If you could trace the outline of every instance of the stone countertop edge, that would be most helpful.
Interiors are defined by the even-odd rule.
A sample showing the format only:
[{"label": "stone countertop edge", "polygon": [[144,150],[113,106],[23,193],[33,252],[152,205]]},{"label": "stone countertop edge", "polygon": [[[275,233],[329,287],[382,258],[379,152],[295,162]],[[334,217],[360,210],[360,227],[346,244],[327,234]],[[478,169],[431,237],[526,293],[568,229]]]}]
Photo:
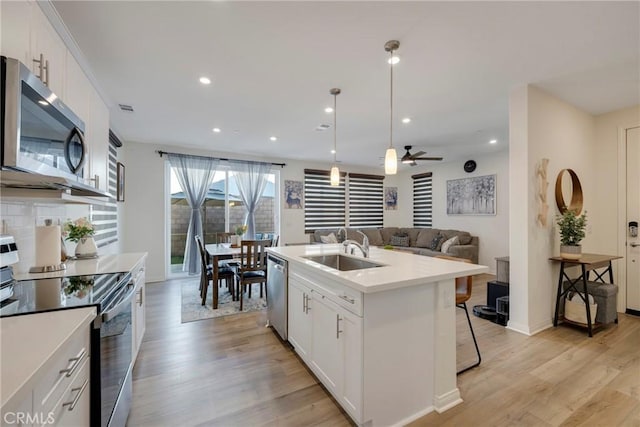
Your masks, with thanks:
[{"label": "stone countertop edge", "polygon": [[128,253],[108,255],[104,255],[94,259],[74,260],[65,262],[67,268],[64,270],[46,273],[14,273],[14,279],[19,280],[27,280],[49,278],[55,278],[82,275],[89,275],[128,272],[132,270],[142,262],[147,256],[147,252],[138,252],[136,253]]},{"label": "stone countertop edge", "polygon": [[[340,243],[319,245],[292,246],[268,248],[267,252],[285,259],[290,262],[295,263],[307,271],[314,272],[364,293],[370,293],[397,289],[488,272],[489,268],[485,266],[436,258],[427,256],[411,254],[371,247],[369,261],[384,265],[380,267],[348,271],[340,271],[303,258],[309,256],[344,254]],[[362,256],[346,256],[362,259]]]}]

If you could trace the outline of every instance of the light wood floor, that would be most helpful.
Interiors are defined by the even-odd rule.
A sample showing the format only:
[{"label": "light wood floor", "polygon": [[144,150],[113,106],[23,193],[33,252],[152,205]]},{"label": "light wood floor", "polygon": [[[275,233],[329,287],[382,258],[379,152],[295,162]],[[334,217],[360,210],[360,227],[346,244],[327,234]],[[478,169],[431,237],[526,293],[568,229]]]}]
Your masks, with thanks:
[{"label": "light wood floor", "polygon": [[[342,426],[352,423],[288,346],[284,344],[265,326],[266,313],[250,313],[180,324],[180,281],[147,284],[147,330],[133,373],[133,401],[127,426],[249,426],[262,425],[303,426]],[[459,376],[458,384],[465,402],[442,414],[432,413],[415,422],[413,426],[640,426],[640,319],[621,314],[619,324],[608,326],[589,339],[583,330],[566,327],[551,328],[533,337],[527,337],[472,315],[472,319],[484,361],[480,366]],[[475,352],[462,310],[458,310],[458,366],[462,367],[473,360]],[[486,303],[486,280],[493,276],[482,275],[474,280],[474,295],[468,306]]]}]

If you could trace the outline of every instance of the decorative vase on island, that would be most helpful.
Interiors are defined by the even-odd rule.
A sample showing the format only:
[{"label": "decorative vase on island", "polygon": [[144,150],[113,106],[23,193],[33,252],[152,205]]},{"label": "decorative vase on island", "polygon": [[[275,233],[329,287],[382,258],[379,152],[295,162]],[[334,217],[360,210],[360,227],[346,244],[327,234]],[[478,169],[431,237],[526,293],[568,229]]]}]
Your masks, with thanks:
[{"label": "decorative vase on island", "polygon": [[93,237],[84,237],[80,238],[75,249],[75,254],[76,258],[80,259],[85,258],[92,258],[97,256],[97,247],[95,241]]},{"label": "decorative vase on island", "polygon": [[560,257],[564,259],[577,260],[581,258],[581,245],[560,245]]}]

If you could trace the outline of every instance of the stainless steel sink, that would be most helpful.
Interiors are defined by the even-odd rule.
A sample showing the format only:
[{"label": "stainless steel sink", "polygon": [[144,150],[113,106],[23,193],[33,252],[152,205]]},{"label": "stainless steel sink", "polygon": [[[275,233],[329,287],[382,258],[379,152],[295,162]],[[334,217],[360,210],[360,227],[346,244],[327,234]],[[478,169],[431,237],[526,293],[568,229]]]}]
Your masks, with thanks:
[{"label": "stainless steel sink", "polygon": [[331,255],[307,256],[303,258],[326,266],[341,271],[347,271],[372,268],[384,266],[381,264],[376,263],[363,259],[350,257],[340,254],[335,254]]}]

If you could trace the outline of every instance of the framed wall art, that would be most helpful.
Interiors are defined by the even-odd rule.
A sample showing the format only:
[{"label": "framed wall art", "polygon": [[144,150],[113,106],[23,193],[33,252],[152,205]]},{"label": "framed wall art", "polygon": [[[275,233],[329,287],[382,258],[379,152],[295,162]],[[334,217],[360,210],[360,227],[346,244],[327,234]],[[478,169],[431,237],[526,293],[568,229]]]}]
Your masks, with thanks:
[{"label": "framed wall art", "polygon": [[482,176],[452,180],[447,180],[447,215],[496,215],[496,175]]},{"label": "framed wall art", "polygon": [[398,195],[398,191],[397,187],[384,187],[384,202],[385,210],[397,210]]},{"label": "framed wall art", "polygon": [[302,209],[303,189],[303,182],[301,181],[285,180],[284,185],[284,189],[285,209]]},{"label": "framed wall art", "polygon": [[117,179],[116,183],[117,191],[117,195],[116,200],[123,202],[125,199],[125,166],[121,163],[117,161]]}]

